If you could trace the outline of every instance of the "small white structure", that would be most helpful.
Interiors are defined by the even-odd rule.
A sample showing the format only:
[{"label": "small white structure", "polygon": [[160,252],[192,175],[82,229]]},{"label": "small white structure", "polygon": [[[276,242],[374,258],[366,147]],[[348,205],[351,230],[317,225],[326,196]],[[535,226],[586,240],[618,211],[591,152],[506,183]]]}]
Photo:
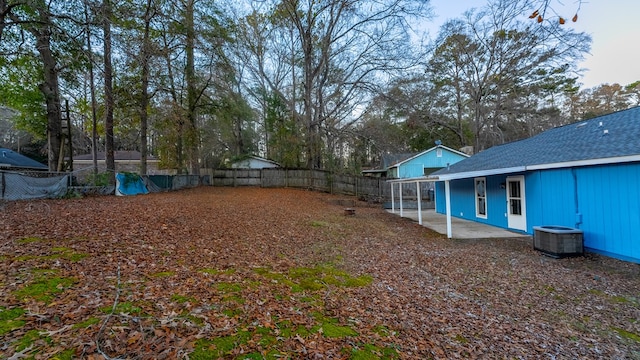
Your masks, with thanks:
[{"label": "small white structure", "polygon": [[277,168],[281,165],[271,160],[256,156],[250,156],[244,159],[239,160],[231,164],[231,168],[254,169]]}]

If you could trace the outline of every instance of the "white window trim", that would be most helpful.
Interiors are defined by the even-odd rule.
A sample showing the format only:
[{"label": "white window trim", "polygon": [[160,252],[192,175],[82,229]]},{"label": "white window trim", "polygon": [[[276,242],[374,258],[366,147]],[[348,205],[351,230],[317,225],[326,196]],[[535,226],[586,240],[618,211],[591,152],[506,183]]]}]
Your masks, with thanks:
[{"label": "white window trim", "polygon": [[[475,210],[475,214],[477,218],[487,219],[488,215],[487,191],[487,185],[486,178],[484,177],[477,177],[479,178],[474,178],[474,196]],[[479,195],[477,189],[477,182],[479,181],[483,181],[484,185],[484,196],[485,214],[480,214],[479,212],[478,201]]]}]

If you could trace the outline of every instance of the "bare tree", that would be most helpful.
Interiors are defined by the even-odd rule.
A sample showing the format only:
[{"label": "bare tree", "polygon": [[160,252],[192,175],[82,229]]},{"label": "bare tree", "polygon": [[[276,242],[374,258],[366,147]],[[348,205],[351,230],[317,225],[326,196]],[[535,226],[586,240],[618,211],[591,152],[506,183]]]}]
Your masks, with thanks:
[{"label": "bare tree", "polygon": [[110,0],[103,0],[102,6],[103,42],[104,80],[104,101],[105,141],[105,155],[106,169],[109,174],[109,182],[115,184],[114,123],[113,111],[114,107],[113,90],[113,77],[111,45],[111,25],[112,9]]},{"label": "bare tree", "polygon": [[299,126],[304,145],[304,161],[309,168],[319,168],[329,164],[327,160],[340,157],[348,132],[358,120],[366,103],[390,77],[397,73],[410,68],[416,64],[415,49],[410,47],[411,19],[424,19],[429,13],[427,1],[393,0],[369,2],[359,0],[341,1],[335,0],[313,1],[284,0],[276,2],[272,7],[263,6],[266,16],[262,17],[255,10],[250,20],[264,21],[267,32],[262,34],[261,43],[254,42],[250,44],[263,46],[244,53],[252,57],[251,66],[252,76],[265,78],[254,82],[268,86],[262,94],[272,93],[285,100],[293,121]]},{"label": "bare tree", "polygon": [[537,110],[540,102],[528,103],[531,93],[536,94],[538,99],[544,99],[543,89],[552,85],[557,87],[571,75],[571,67],[566,66],[582,56],[589,48],[590,40],[587,35],[574,32],[570,29],[559,29],[559,24],[549,24],[542,26],[529,26],[516,20],[528,4],[523,1],[500,1],[493,2],[486,8],[480,11],[470,11],[460,20],[451,21],[443,26],[438,47],[431,63],[436,74],[434,78],[439,86],[456,95],[454,108],[457,113],[464,112],[469,118],[474,139],[475,150],[478,151],[490,146],[512,140],[508,128],[525,118],[525,114]]}]

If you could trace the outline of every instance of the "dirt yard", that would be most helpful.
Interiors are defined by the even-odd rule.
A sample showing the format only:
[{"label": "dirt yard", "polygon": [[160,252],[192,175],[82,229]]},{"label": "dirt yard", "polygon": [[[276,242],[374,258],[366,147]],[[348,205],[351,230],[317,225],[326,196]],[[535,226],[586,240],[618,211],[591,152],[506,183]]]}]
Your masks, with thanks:
[{"label": "dirt yard", "polygon": [[0,358],[69,359],[438,359],[464,358],[555,359],[640,359],[640,265],[593,255],[579,258],[555,260],[534,252],[529,240],[449,240],[406,219],[386,213],[379,207],[356,202],[354,216],[346,216],[338,196],[300,190],[206,187],[182,191],[129,197],[104,197],[5,203],[0,213]]}]

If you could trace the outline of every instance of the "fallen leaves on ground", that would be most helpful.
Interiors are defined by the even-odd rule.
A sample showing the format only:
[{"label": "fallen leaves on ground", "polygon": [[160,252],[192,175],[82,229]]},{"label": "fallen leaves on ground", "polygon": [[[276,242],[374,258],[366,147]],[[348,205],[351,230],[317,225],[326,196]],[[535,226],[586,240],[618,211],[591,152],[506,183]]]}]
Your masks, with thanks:
[{"label": "fallen leaves on ground", "polygon": [[640,265],[595,255],[555,260],[533,251],[530,239],[449,240],[421,226],[364,203],[356,203],[354,216],[347,216],[334,195],[291,189],[229,188],[204,187],[176,192],[130,197],[93,197],[69,200],[49,200],[6,203],[0,214],[0,357],[47,359],[179,359],[265,359],[288,358],[362,359],[539,358],[640,358]]}]

